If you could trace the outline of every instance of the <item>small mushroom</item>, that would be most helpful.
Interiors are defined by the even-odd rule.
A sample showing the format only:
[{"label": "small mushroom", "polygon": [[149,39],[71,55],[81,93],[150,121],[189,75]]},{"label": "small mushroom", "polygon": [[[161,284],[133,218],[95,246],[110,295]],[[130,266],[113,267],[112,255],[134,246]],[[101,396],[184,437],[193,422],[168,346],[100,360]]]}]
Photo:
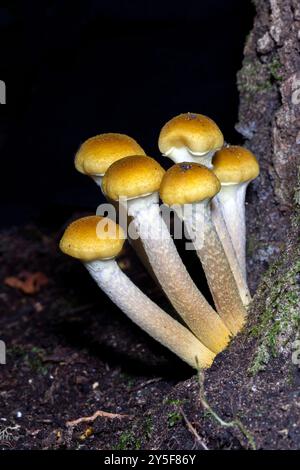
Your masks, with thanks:
[{"label": "small mushroom", "polygon": [[251,301],[251,295],[248,287],[246,278],[243,272],[231,239],[223,214],[221,205],[217,195],[213,199],[211,203],[212,216],[212,220],[223,247],[225,253],[229,263],[236,282],[243,305],[247,308]]},{"label": "small mushroom", "polygon": [[87,139],[79,148],[75,156],[75,166],[78,171],[93,178],[97,185],[101,187],[102,178],[107,169],[113,162],[130,155],[137,155],[135,154],[145,155],[145,152],[135,140],[127,135],[115,133],[105,133]]},{"label": "small mushroom", "polygon": [[[102,183],[103,175],[112,163],[127,156],[138,154],[145,155],[145,152],[135,140],[127,135],[115,133],[105,133],[90,138],[81,145],[75,156],[75,166],[78,171],[91,177],[102,190]],[[136,253],[155,282],[157,281],[140,241],[136,236],[133,240],[129,236],[128,241],[133,247]],[[113,204],[116,210],[120,210],[117,204],[110,200],[108,202]],[[127,225],[131,221],[127,219]]]},{"label": "small mushroom", "polygon": [[204,270],[215,304],[218,313],[232,334],[237,334],[244,324],[246,317],[246,311],[240,298],[236,282],[221,242],[214,227],[211,216],[210,201],[218,192],[221,186],[219,181],[213,172],[203,165],[192,163],[181,163],[170,168],[163,177],[160,189],[160,195],[163,202],[177,210],[178,215],[184,222],[187,230],[194,244]]},{"label": "small mushroom", "polygon": [[[191,162],[202,164],[212,169],[212,159],[215,152],[223,146],[224,141],[222,133],[216,124],[209,118],[200,114],[186,113],[175,117],[165,124],[161,131],[158,144],[161,152],[176,163]],[[252,299],[247,285],[246,279],[242,270],[229,233],[224,218],[218,198],[214,198],[212,202],[212,215],[214,224],[229,262],[236,281],[243,304],[247,307]]]},{"label": "small mushroom", "polygon": [[122,229],[112,221],[98,216],[90,216],[75,221],[67,228],[60,242],[60,249],[66,254],[82,261],[97,284],[120,309],[135,323],[150,335],[194,368],[208,368],[212,363],[215,355],[207,348],[186,328],[166,313],[147,297],[120,269],[115,259],[121,250],[124,242],[124,234]]},{"label": "small mushroom", "polygon": [[222,132],[214,121],[208,117],[200,114],[192,113],[184,113],[173,118],[165,124],[161,130],[158,143],[161,153],[170,158],[176,163],[187,162],[194,162],[203,164],[209,167],[211,166],[211,160],[214,153],[223,146],[224,140]]},{"label": "small mushroom", "polygon": [[127,209],[128,213],[132,218],[132,223],[143,244],[144,248],[154,272],[163,290],[178,313],[193,332],[205,346],[216,353],[225,348],[230,338],[230,333],[221,319],[198,290],[188,273],[177,251],[168,229],[160,214],[158,191],[164,174],[163,168],[152,158],[145,156],[131,156],[115,162],[109,168],[104,176],[102,184],[104,193],[113,200],[122,200]]},{"label": "small mushroom", "polygon": [[226,146],[215,154],[212,161],[213,165],[213,170],[221,183],[221,190],[217,197],[218,204],[221,206],[222,213],[236,253],[244,277],[246,280],[246,233],[245,210],[245,195],[248,184],[259,175],[259,165],[253,153],[245,148],[238,146]]}]

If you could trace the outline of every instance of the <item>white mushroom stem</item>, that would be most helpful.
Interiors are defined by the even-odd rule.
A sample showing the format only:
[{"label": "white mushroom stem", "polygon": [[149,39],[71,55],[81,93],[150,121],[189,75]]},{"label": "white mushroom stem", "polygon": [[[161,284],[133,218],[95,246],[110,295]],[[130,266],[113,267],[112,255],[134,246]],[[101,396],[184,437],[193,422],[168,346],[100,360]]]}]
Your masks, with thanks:
[{"label": "white mushroom stem", "polygon": [[162,288],[175,309],[192,331],[206,347],[217,353],[226,347],[230,338],[230,333],[221,319],[198,290],[188,273],[179,255],[166,225],[161,216],[158,201],[158,194],[155,193],[128,201],[128,214],[133,217],[134,228],[141,239],[151,265]]},{"label": "white mushroom stem", "polygon": [[[147,257],[142,244],[139,238],[135,236],[132,237],[128,236],[128,241],[133,248],[137,255],[140,260],[154,281],[159,284]],[[93,175],[91,176],[94,181],[100,188],[103,194],[102,185],[103,175]],[[119,206],[118,202],[112,200],[105,196],[110,204],[114,206],[117,211],[119,211]],[[130,222],[128,218],[126,226],[121,227],[125,230]]]},{"label": "white mushroom stem", "polygon": [[239,262],[228,231],[222,211],[222,207],[219,200],[217,196],[215,196],[212,201],[212,220],[217,232],[228,260],[238,288],[240,296],[244,306],[246,307],[250,304],[251,300],[251,295],[248,288],[246,279],[242,270]]},{"label": "white mushroom stem", "polygon": [[246,319],[246,311],[243,305],[239,294],[237,285],[223,247],[212,222],[209,200],[205,200],[200,202],[189,205],[192,209],[181,211],[181,216],[184,221],[187,230],[195,246],[198,255],[202,264],[214,301],[217,311],[232,334],[236,334],[240,331],[244,324]]},{"label": "white mushroom stem", "polygon": [[102,192],[102,184],[103,176],[105,175],[100,175],[101,174],[97,175],[91,175],[91,177],[97,185],[97,186],[101,187],[100,188]]},{"label": "white mushroom stem", "polygon": [[[223,189],[223,184],[221,191],[213,200],[212,205],[212,212],[213,222],[223,246],[224,250],[229,262],[238,287],[239,292],[244,306],[248,306],[251,301],[251,296],[247,285],[245,253],[240,259],[238,249],[233,248],[233,241],[230,232],[229,233],[230,228],[225,221],[225,212],[223,215],[223,205],[220,200],[219,196]],[[185,147],[178,148],[172,147],[165,155],[169,157],[175,164],[187,162],[190,163],[201,163],[209,168],[213,168],[212,159],[216,150],[206,153],[194,153]],[[241,239],[238,243],[242,243]]]},{"label": "white mushroom stem", "polygon": [[212,168],[212,160],[214,153],[217,151],[215,150],[207,152],[193,152],[186,147],[182,147],[178,148],[174,147],[164,154],[168,157],[176,164],[186,162],[200,163],[208,167],[208,168]]},{"label": "white mushroom stem", "polygon": [[245,196],[248,182],[238,184],[230,184],[222,183],[220,192],[218,193],[217,198],[220,204],[225,222],[238,260],[245,280],[246,280],[246,234],[245,211]]},{"label": "white mushroom stem", "polygon": [[135,323],[156,340],[165,346],[195,369],[210,367],[216,355],[207,348],[186,328],[167,314],[138,289],[126,275],[121,270],[115,260],[110,260],[86,262],[85,265],[92,277],[98,285],[119,308]]}]

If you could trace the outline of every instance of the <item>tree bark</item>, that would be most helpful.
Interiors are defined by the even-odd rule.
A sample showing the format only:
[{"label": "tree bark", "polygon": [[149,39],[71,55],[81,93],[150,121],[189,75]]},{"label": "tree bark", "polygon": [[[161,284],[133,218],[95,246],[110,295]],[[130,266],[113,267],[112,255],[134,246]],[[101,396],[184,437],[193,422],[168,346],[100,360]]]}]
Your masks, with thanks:
[{"label": "tree bark", "polygon": [[243,66],[238,74],[237,81],[240,97],[239,120],[236,128],[246,139],[245,143],[258,157],[261,168],[261,175],[249,189],[247,217],[248,229],[248,271],[251,288],[255,289],[263,271],[284,249],[289,240],[289,234],[291,227],[291,217],[298,208],[294,193],[298,186],[298,171],[300,156],[300,5],[298,0],[260,0],[255,2],[257,12],[253,28],[245,44]]}]

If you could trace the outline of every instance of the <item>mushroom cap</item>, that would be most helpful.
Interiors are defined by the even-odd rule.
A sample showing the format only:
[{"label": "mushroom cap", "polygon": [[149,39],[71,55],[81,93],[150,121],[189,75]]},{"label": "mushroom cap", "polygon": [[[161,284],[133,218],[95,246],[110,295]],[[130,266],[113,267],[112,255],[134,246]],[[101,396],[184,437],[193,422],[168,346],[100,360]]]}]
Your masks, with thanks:
[{"label": "mushroom cap", "polygon": [[68,226],[60,242],[60,249],[63,253],[86,262],[97,260],[111,259],[117,256],[120,252],[123,246],[125,237],[122,228],[110,219],[98,216],[88,216],[75,221]]},{"label": "mushroom cap", "polygon": [[150,157],[142,155],[136,155],[134,156],[130,156],[117,161],[111,165],[103,177],[102,186],[103,191],[111,200],[117,200],[121,197],[126,197],[127,199],[131,199],[144,196],[150,194],[159,190],[161,181],[165,172],[158,162]]},{"label": "mushroom cap", "polygon": [[169,206],[177,204],[180,205],[188,204],[202,201],[213,197],[219,192],[221,185],[218,179],[213,172],[203,165],[195,163],[181,163],[173,166],[165,173],[160,188],[160,196],[163,202]]},{"label": "mushroom cap", "polygon": [[116,161],[127,156],[136,154],[145,155],[145,152],[135,140],[127,135],[115,133],[107,133],[95,136],[88,139],[81,145],[76,154],[75,159],[75,166],[78,171],[84,174],[91,175],[103,175],[111,164]]},{"label": "mushroom cap", "polygon": [[221,182],[222,183],[237,184],[253,180],[255,178],[259,175],[259,165],[255,156],[246,148],[239,146],[229,146],[221,149],[215,154],[212,161],[213,167],[213,171]]},{"label": "mushroom cap", "polygon": [[206,116],[194,113],[184,113],[173,118],[164,125],[160,133],[158,144],[161,153],[166,154],[173,148],[179,148],[186,147],[196,153],[206,153],[220,148],[223,146],[224,140],[222,132],[213,120]]}]

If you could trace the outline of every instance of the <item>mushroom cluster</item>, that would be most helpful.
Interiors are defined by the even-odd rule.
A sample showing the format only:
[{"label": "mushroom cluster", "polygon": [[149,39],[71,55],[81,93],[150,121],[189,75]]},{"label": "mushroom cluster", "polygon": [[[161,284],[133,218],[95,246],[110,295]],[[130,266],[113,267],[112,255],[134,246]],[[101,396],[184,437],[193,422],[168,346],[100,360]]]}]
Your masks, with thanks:
[{"label": "mushroom cluster", "polygon": [[[245,215],[245,196],[247,185],[260,173],[256,157],[248,150],[242,147],[225,145],[222,133],[214,121],[203,115],[186,112],[170,120],[161,130],[158,143],[161,153],[173,160],[174,165],[165,171],[155,159],[149,157],[135,140],[123,134],[102,134],[89,139],[81,145],[75,157],[75,166],[78,171],[93,178],[100,187],[107,200],[119,212],[126,212],[125,223],[97,215],[79,219],[68,226],[60,242],[60,249],[66,254],[82,261],[97,284],[126,315],[150,335],[196,369],[210,367],[216,355],[227,347],[231,338],[241,330],[246,320],[248,306],[251,300],[247,285],[245,245],[246,236]],[[177,320],[159,307],[132,282],[118,266],[116,258],[122,249],[125,238],[129,240],[144,264],[168,298],[178,315]],[[202,265],[215,305],[210,305],[190,276],[177,250],[168,226],[163,216],[160,201],[182,221]]]}]

